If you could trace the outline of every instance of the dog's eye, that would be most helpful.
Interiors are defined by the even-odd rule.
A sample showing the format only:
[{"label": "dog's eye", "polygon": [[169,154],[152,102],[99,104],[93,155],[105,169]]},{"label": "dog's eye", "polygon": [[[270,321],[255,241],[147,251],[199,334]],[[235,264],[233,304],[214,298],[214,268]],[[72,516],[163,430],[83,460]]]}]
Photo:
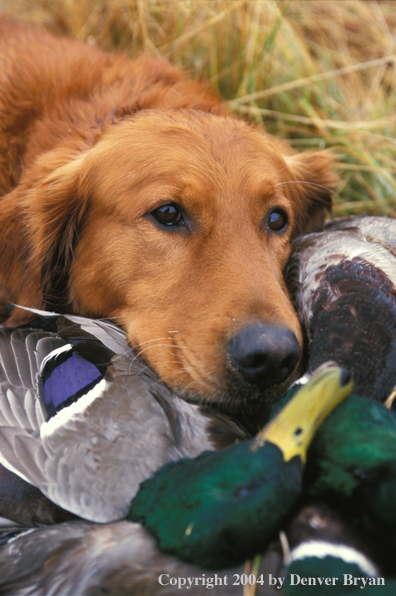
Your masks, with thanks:
[{"label": "dog's eye", "polygon": [[176,206],[172,204],[167,204],[169,205],[164,205],[152,211],[151,213],[153,216],[160,224],[168,226],[180,225],[184,225],[184,220],[181,211]]},{"label": "dog's eye", "polygon": [[283,210],[277,209],[272,211],[268,218],[268,226],[270,230],[275,231],[280,231],[286,228],[288,221],[288,219],[286,214]]}]

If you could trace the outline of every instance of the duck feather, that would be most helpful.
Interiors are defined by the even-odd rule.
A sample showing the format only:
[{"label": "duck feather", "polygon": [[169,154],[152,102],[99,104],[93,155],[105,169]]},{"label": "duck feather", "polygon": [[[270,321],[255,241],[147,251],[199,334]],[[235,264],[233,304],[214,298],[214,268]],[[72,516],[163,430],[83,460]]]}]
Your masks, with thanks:
[{"label": "duck feather", "polygon": [[[90,596],[101,593],[111,596],[173,596],[176,592],[182,596],[206,596],[209,592],[215,596],[242,596],[247,590],[236,579],[249,571],[249,563],[213,574],[202,568],[179,560],[175,557],[159,552],[155,541],[141,525],[125,521],[104,525],[94,524],[79,520],[36,529],[21,533],[0,548],[0,591],[3,596],[80,596]],[[282,573],[282,561],[279,546],[273,543],[265,555],[260,557],[257,575],[268,579],[270,573],[277,578]],[[275,587],[271,588],[266,581],[264,585],[257,583],[255,589],[256,596],[271,596],[280,592]],[[181,578],[179,586],[172,585],[169,578]],[[159,577],[164,574],[160,582]]]},{"label": "duck feather", "polygon": [[349,217],[337,218],[327,223],[324,230],[329,231],[338,230],[347,231],[350,235],[354,234],[358,239],[382,245],[384,247],[396,257],[395,219],[394,218],[366,216]]},{"label": "duck feather", "polygon": [[[212,450],[215,446],[210,438],[209,427],[216,418],[177,397],[131,352],[123,331],[104,321],[97,322],[79,317],[35,313],[42,317],[22,329],[0,328],[0,349],[4,379],[0,385],[0,463],[9,470],[36,487],[55,504],[76,515],[95,522],[110,522],[125,517],[140,483],[165,464],[186,457],[195,457],[205,450]],[[239,438],[236,425],[222,421],[223,425],[230,428],[235,438]]]},{"label": "duck feather", "polygon": [[314,370],[317,366],[330,359],[353,372],[356,393],[384,401],[396,383],[396,220],[378,217],[358,217],[332,221],[326,225],[324,231],[297,238],[293,243],[293,252],[286,271],[286,279],[308,340],[308,372]]},{"label": "duck feather", "polygon": [[[373,268],[380,270],[392,285],[396,287],[396,261],[385,247],[379,244],[370,244],[365,240],[361,240],[342,231],[334,230],[334,231],[314,233],[298,239],[294,242],[292,259],[287,271],[289,282],[296,295],[296,306],[304,322],[309,322],[312,315],[312,303],[317,289],[321,283],[330,267],[338,267],[346,262],[354,264],[367,263]],[[330,303],[340,296],[330,287],[329,297]]]}]

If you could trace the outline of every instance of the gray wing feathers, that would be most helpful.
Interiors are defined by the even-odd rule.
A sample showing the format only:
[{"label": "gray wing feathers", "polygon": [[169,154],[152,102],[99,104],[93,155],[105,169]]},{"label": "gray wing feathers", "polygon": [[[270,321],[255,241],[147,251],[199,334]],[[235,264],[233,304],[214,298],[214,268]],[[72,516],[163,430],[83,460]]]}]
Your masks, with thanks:
[{"label": "gray wing feathers", "polygon": [[[128,350],[127,335],[122,329],[111,323],[106,321],[95,320],[73,315],[63,315],[67,319],[77,324],[85,331],[91,334],[104,344],[107,347],[118,354],[124,354]],[[42,310],[14,305],[20,308],[41,316],[48,317],[54,316],[58,317],[62,315],[53,312],[42,311]]]},{"label": "gray wing feathers", "polygon": [[79,324],[83,330],[93,335],[107,347],[117,354],[124,354],[128,349],[126,334],[123,330],[110,323],[98,320],[85,319],[81,317],[68,315],[67,318]]},{"label": "gray wing feathers", "polygon": [[30,428],[30,423],[25,410],[22,406],[18,395],[11,389],[7,389],[6,394],[10,409],[17,425],[22,428]]},{"label": "gray wing feathers", "polygon": [[38,399],[34,395],[31,390],[27,390],[25,394],[24,405],[25,412],[29,422],[29,427],[34,431],[38,431],[43,420],[42,407]]},{"label": "gray wing feathers", "polygon": [[15,422],[15,418],[12,412],[8,399],[6,392],[5,393],[3,389],[0,385],[0,422],[1,426],[12,426]]},{"label": "gray wing feathers", "polygon": [[0,385],[0,432],[2,426],[9,426],[24,429],[28,431],[38,431],[44,419],[44,415],[43,408],[40,402],[30,389],[28,391],[23,387],[16,387],[10,388],[6,382]]},{"label": "gray wing feathers", "polygon": [[38,486],[43,483],[44,478],[42,469],[38,466],[38,462],[43,461],[42,452],[43,448],[40,441],[30,436],[21,429],[10,427],[2,427],[0,430],[1,448],[0,453],[0,461],[5,463],[7,468],[21,476],[25,480],[33,485]]},{"label": "gray wing feathers", "polygon": [[30,361],[30,366],[33,385],[35,388],[37,385],[37,381],[36,377],[40,370],[43,359],[54,350],[64,345],[67,345],[68,342],[58,337],[54,334],[49,335],[49,332],[30,332],[30,334],[27,338],[26,343],[26,349],[28,353]]},{"label": "gray wing feathers", "polygon": [[30,371],[30,365],[28,353],[26,349],[26,337],[32,332],[29,330],[23,329],[17,329],[11,333],[10,341],[14,356],[18,374],[22,384],[26,388],[33,388],[32,379]]},{"label": "gray wing feathers", "polygon": [[12,386],[18,386],[22,384],[19,374],[13,350],[11,346],[11,337],[12,333],[11,330],[2,328],[0,331],[0,360],[6,381]]}]

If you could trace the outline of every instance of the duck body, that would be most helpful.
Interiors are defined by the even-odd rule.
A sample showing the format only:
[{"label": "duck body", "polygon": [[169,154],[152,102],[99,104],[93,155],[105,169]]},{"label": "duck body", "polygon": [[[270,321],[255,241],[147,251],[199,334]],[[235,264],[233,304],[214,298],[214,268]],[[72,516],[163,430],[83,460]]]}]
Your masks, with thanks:
[{"label": "duck body", "polygon": [[[394,496],[396,492],[396,413],[377,401],[352,394],[336,407],[319,427],[308,449],[303,484],[303,498],[305,502],[321,501],[330,505],[343,514],[348,521],[364,537],[359,541],[375,543],[375,548],[369,547],[370,557],[377,558],[380,567],[394,576],[394,558],[396,543],[396,513]],[[273,415],[277,414],[293,397],[299,389],[302,383],[306,383],[311,376],[307,374],[291,388],[281,401],[273,406]]]},{"label": "duck body", "polygon": [[[327,223],[323,231],[298,238],[294,241],[292,255],[285,274],[306,335],[308,374],[324,361],[332,360],[352,371],[354,379],[354,394],[337,407],[318,430],[308,452],[303,491],[305,501],[322,500],[344,516],[343,527],[352,526],[353,531],[360,535],[357,546],[377,563],[380,573],[394,576],[395,539],[395,519],[394,496],[396,489],[395,416],[388,408],[395,407],[394,390],[396,383],[396,291],[396,220],[373,217],[350,217]],[[309,558],[312,570],[316,569],[315,563]],[[282,403],[292,396],[294,388]]]},{"label": "duck body", "polygon": [[332,360],[354,373],[354,394],[385,401],[396,384],[396,221],[390,218],[374,217],[351,217],[331,222],[325,226],[324,231],[297,238],[293,244],[293,253],[286,272],[287,281],[307,336],[308,373],[324,362]]},{"label": "duck body", "polygon": [[[41,491],[52,503],[73,514],[90,521],[105,523],[126,518],[141,523],[157,538],[160,549],[194,564],[216,569],[236,564],[267,545],[299,497],[306,450],[316,428],[332,408],[351,391],[349,375],[335,367],[320,372],[257,437],[250,441],[235,442],[246,437],[234,423],[183,401],[172,394],[130,352],[119,329],[107,324],[67,316],[47,315],[32,327],[0,330],[2,361],[0,447],[3,466]],[[215,452],[210,432],[210,424],[220,425],[235,441],[228,447]],[[90,353],[90,336],[93,336],[94,358]],[[300,410],[307,412],[301,421]]]},{"label": "duck body", "polygon": [[[160,548],[184,560],[210,568],[218,568],[237,563],[265,548],[290,513],[301,494],[301,486],[307,448],[315,431],[334,406],[350,392],[352,385],[349,373],[336,367],[325,367],[314,374],[310,382],[298,392],[290,402],[254,439],[233,445],[213,453],[204,453],[194,460],[182,460],[164,467],[142,484],[131,505],[128,519],[142,523],[157,539]],[[181,492],[175,492],[175,487],[183,485]],[[301,411],[305,411],[305,418],[301,420]]]},{"label": "duck body", "polygon": [[230,437],[230,441],[247,437],[235,424],[215,412],[202,412],[198,406],[189,404],[172,394],[130,350],[124,332],[109,323],[81,318],[37,313],[39,318],[27,327],[15,329],[0,328],[0,463],[9,471],[36,488],[53,503],[77,516],[96,522],[108,522],[124,518],[141,482],[166,463],[185,457],[194,457],[203,451],[215,448],[215,440],[210,438],[210,425],[220,426],[223,434]]}]

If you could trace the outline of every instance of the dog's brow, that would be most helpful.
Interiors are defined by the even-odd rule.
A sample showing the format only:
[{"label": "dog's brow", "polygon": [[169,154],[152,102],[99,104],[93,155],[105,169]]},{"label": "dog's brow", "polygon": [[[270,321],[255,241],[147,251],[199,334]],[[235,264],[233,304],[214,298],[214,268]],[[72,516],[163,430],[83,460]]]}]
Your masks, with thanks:
[{"label": "dog's brow", "polygon": [[181,190],[180,188],[176,186],[166,185],[167,186],[163,186],[157,189],[154,194],[154,197],[156,197],[156,195],[161,193],[166,190],[169,189],[178,190],[176,191],[181,192]]}]

